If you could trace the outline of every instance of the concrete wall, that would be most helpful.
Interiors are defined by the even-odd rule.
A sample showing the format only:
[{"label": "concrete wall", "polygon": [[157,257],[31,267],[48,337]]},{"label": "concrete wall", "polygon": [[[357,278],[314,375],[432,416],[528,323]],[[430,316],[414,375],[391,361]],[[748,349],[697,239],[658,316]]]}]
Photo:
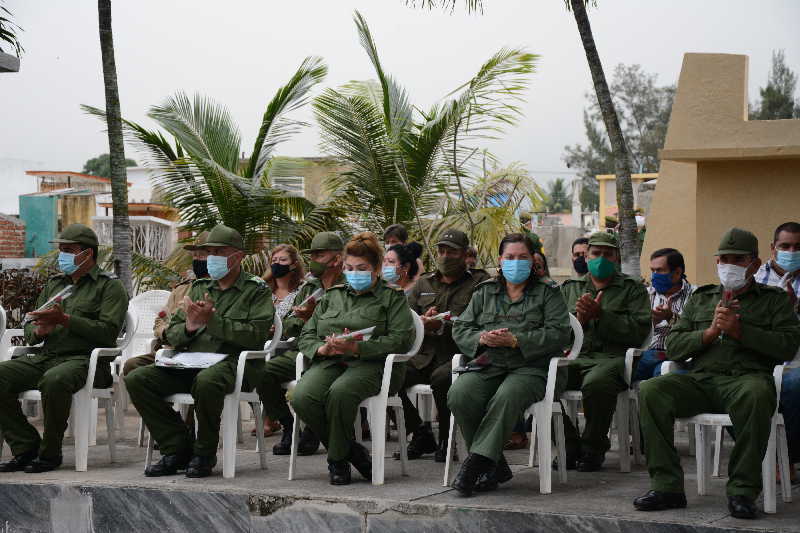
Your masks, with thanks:
[{"label": "concrete wall", "polygon": [[798,220],[797,199],[800,195],[800,120],[752,121],[747,120],[747,85],[748,65],[747,56],[720,54],[685,54],[664,148],[661,153],[662,162],[658,181],[647,223],[648,228],[641,263],[644,272],[647,267],[649,254],[656,249],[668,246],[677,248],[685,254],[689,281],[700,284],[717,282],[713,255],[723,232],[733,225],[752,230],[759,238],[762,259],[767,257],[774,228],[782,222]]},{"label": "concrete wall", "polygon": [[19,219],[5,215],[0,214],[0,258],[20,258],[24,257],[25,245],[25,222]]},{"label": "concrete wall", "polygon": [[19,196],[20,216],[26,223],[25,257],[38,257],[49,252],[54,246],[48,243],[56,234],[58,230],[57,197],[51,196]]}]

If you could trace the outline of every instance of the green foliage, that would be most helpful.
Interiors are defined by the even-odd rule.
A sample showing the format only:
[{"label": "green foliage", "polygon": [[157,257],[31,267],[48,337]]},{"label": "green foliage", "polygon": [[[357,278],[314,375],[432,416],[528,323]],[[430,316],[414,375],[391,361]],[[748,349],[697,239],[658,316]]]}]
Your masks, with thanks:
[{"label": "green foliage", "polygon": [[[97,157],[89,159],[85,163],[82,170],[83,173],[104,177],[111,178],[110,154],[106,153]],[[137,165],[136,161],[135,161],[126,157],[125,162],[125,167],[132,167]]]},{"label": "green foliage", "polygon": [[465,229],[475,237],[481,230],[471,216],[466,190],[477,183],[484,172],[475,155],[481,153],[478,142],[490,138],[497,138],[504,128],[515,123],[520,114],[519,103],[526,88],[537,57],[520,49],[501,49],[484,63],[473,78],[458,87],[426,112],[410,104],[409,95],[396,79],[386,73],[380,61],[375,42],[364,18],[356,11],[355,21],[361,44],[373,66],[377,81],[354,81],[336,89],[327,89],[314,100],[313,109],[320,127],[324,150],[350,169],[333,176],[326,182],[334,205],[350,215],[350,223],[359,228],[381,233],[382,229],[393,223],[402,223],[429,245],[433,219],[460,209],[467,222]]},{"label": "green foliage", "polygon": [[769,73],[766,87],[760,88],[760,101],[751,106],[750,115],[750,120],[771,120],[800,118],[800,100],[796,100],[794,96],[797,82],[797,74],[790,69],[786,64],[783,50],[773,51],[771,69]]},{"label": "green foliage", "polygon": [[547,196],[545,204],[548,213],[563,213],[571,210],[571,204],[572,200],[571,196],[567,191],[567,187],[564,178],[557,178],[549,183],[548,188]]},{"label": "green foliage", "polygon": [[[659,167],[658,151],[663,147],[675,92],[675,85],[657,86],[657,75],[646,73],[640,65],[627,65],[619,64],[615,69],[609,88],[614,102],[633,168],[635,172],[657,172]],[[614,157],[610,146],[595,92],[585,94],[589,105],[582,113],[587,140],[587,145],[565,146],[564,160],[568,167],[576,169],[582,180],[581,202],[584,209],[596,210],[598,206],[598,185],[595,176],[599,174],[615,174]]]},{"label": "green foliage", "polygon": [[[131,121],[124,121],[124,132],[128,141],[147,154],[145,163],[153,172],[153,183],[161,197],[179,211],[183,229],[197,232],[210,229],[220,222],[238,230],[243,236],[249,250],[254,251],[283,242],[304,246],[317,231],[344,228],[338,220],[339,213],[335,207],[314,204],[303,198],[291,197],[270,185],[272,177],[290,175],[291,170],[297,168],[297,161],[274,157],[274,147],[287,139],[305,124],[292,118],[291,113],[308,102],[311,89],[325,78],[328,69],[320,58],[308,56],[284,86],[280,87],[269,102],[263,115],[251,156],[245,164],[240,161],[241,147],[240,133],[227,108],[202,95],[189,96],[180,91],[149,110],[148,117],[155,121],[163,131],[151,131]],[[102,110],[83,105],[85,111],[101,118],[106,117]]]},{"label": "green foliage", "polygon": [[[20,55],[24,50],[17,37],[17,32],[24,31],[21,27],[14,23],[11,19],[12,13],[4,7],[0,6],[0,42],[4,42],[9,44],[17,57],[20,57]],[[3,52],[2,48],[0,48],[0,52]]]}]

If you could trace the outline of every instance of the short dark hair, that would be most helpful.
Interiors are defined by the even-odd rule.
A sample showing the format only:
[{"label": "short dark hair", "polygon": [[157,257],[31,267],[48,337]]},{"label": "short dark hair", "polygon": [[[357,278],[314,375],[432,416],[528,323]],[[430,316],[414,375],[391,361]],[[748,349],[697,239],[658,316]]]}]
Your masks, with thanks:
[{"label": "short dark hair", "polygon": [[541,250],[537,250],[534,254],[535,257],[537,255],[541,257],[543,261],[544,275],[548,277],[550,276],[548,263],[545,255]]},{"label": "short dark hair", "polygon": [[585,237],[581,237],[583,238],[577,238],[572,244],[571,249],[571,253],[574,253],[574,248],[575,246],[580,244],[584,244],[588,245],[589,241],[589,239]]},{"label": "short dark hair", "polygon": [[466,257],[473,257],[477,258],[478,252],[476,248],[472,246],[469,246],[466,250]]},{"label": "short dark hair", "polygon": [[780,232],[796,233],[800,233],[800,223],[794,222],[787,222],[780,225],[775,229],[773,243],[777,242]]},{"label": "short dark hair", "polygon": [[650,257],[651,260],[661,257],[666,257],[667,264],[671,271],[673,271],[678,268],[681,268],[683,274],[685,274],[685,264],[683,255],[677,250],[673,248],[663,248],[653,252]]},{"label": "short dark hair", "polygon": [[393,224],[388,227],[384,230],[383,238],[384,242],[391,237],[395,237],[404,243],[408,240],[408,232],[404,225],[400,224]]},{"label": "short dark hair", "polygon": [[422,246],[416,242],[412,242],[405,245],[400,244],[391,246],[388,250],[388,252],[395,252],[397,255],[400,262],[401,266],[408,266],[408,277],[411,279],[415,278],[419,268],[417,261],[422,252]]}]

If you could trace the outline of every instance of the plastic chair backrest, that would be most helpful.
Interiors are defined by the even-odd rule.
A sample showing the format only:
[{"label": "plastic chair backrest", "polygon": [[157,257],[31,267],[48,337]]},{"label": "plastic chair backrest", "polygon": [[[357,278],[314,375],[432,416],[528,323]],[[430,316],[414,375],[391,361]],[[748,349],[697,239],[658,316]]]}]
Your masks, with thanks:
[{"label": "plastic chair backrest", "polygon": [[2,339],[3,335],[4,335],[7,323],[7,315],[5,309],[0,304],[0,339]]},{"label": "plastic chair backrest", "polygon": [[422,322],[420,318],[417,313],[411,310],[412,318],[414,323],[415,333],[415,337],[414,342],[411,348],[405,355],[413,356],[416,355],[420,348],[424,339],[424,327]]},{"label": "plastic chair backrest", "polygon": [[125,326],[125,330],[122,337],[117,339],[117,347],[123,350],[130,344],[136,334],[138,319],[138,315],[129,307],[126,313]]},{"label": "plastic chair backrest", "polygon": [[265,350],[269,352],[270,359],[274,354],[277,349],[281,339],[282,335],[282,320],[279,314],[276,311],[274,314],[274,332],[271,338],[265,344]]},{"label": "plastic chair backrest", "polygon": [[153,334],[153,327],[158,314],[166,304],[170,296],[170,292],[165,290],[152,290],[141,293],[129,301],[129,310],[133,310],[138,319],[137,327],[131,342],[130,351],[131,355],[140,355],[149,352],[150,347],[148,343]]},{"label": "plastic chair backrest", "polygon": [[575,316],[570,313],[569,316],[569,320],[573,333],[573,343],[566,358],[572,360],[578,357],[582,348],[584,335],[582,326]]}]

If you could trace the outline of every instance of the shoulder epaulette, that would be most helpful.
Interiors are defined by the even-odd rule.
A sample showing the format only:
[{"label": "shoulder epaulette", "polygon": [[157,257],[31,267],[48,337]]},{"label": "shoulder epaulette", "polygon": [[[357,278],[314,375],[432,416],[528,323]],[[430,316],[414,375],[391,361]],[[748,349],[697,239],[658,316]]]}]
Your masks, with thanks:
[{"label": "shoulder epaulette", "polygon": [[580,283],[584,282],[584,280],[580,278],[569,278],[562,283],[562,285],[566,285],[574,283]]},{"label": "shoulder epaulette", "polygon": [[480,282],[475,287],[476,291],[479,288],[486,286],[493,285],[497,284],[499,278],[495,277],[490,277],[490,278]]},{"label": "shoulder epaulette", "polygon": [[347,285],[345,284],[338,284],[330,287],[326,292],[335,289],[346,289]]},{"label": "shoulder epaulette", "polygon": [[702,285],[697,287],[694,292],[696,293],[703,292],[714,289],[718,287],[718,285],[714,284],[705,284],[707,285]]}]

